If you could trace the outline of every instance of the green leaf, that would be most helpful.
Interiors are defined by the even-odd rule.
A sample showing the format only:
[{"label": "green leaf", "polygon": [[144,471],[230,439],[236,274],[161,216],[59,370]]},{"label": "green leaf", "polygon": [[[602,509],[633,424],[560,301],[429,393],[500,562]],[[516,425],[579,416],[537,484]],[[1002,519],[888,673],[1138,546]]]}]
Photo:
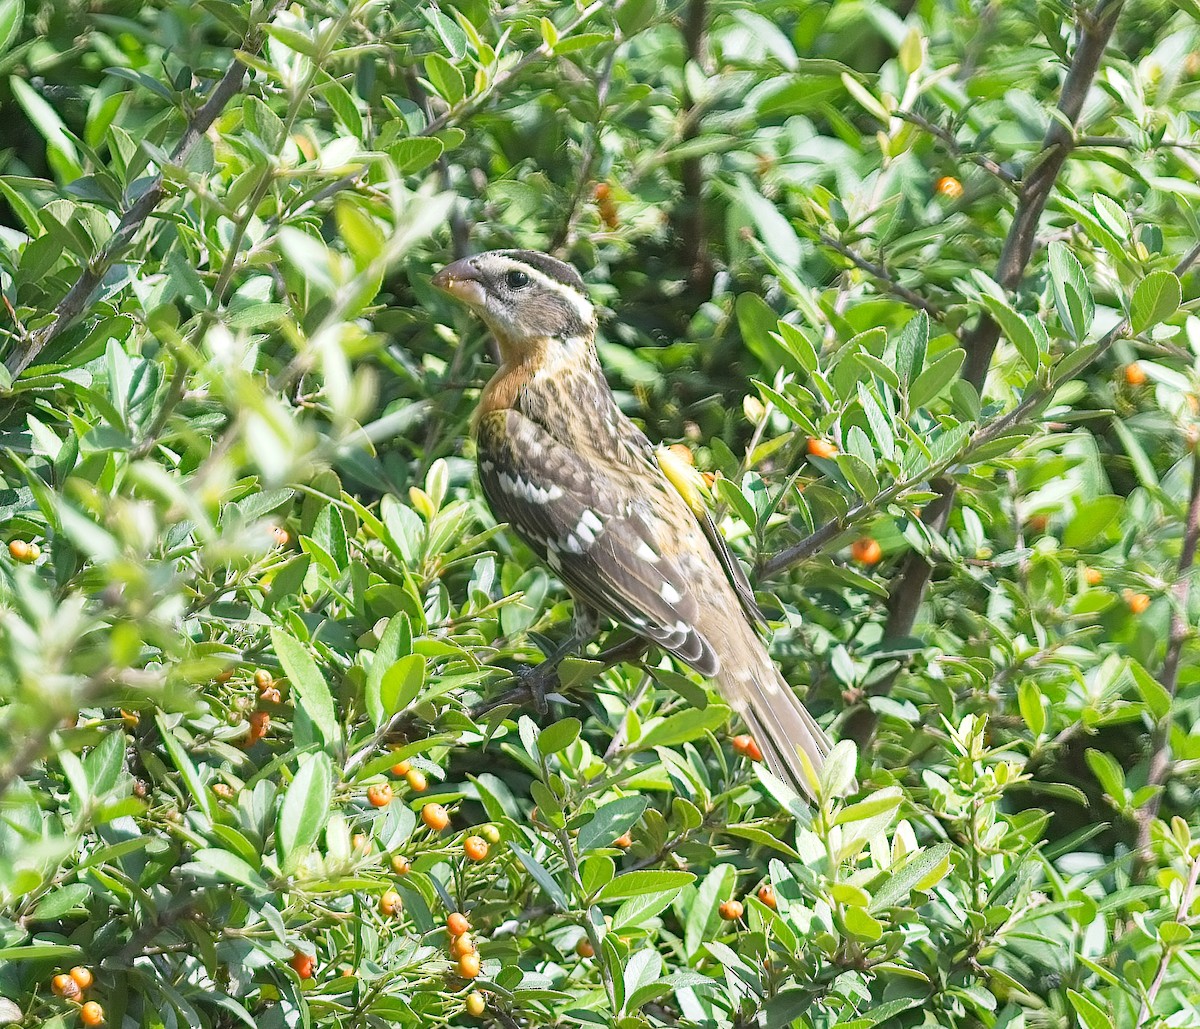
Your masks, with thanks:
[{"label": "green leaf", "polygon": [[651,727],[638,742],[639,749],[649,749],[655,747],[672,747],[695,739],[726,724],[730,716],[729,708],[720,704],[710,704],[706,709],[688,709],[666,717],[660,722]]},{"label": "green leaf", "polygon": [[365,691],[366,706],[374,726],[378,727],[396,708],[385,705],[382,692],[384,679],[387,673],[401,657],[410,655],[412,650],[412,636],[411,625],[406,614],[400,613],[390,619],[381,637],[367,672]]},{"label": "green leaf", "polygon": [[542,729],[537,739],[537,750],[544,756],[562,751],[571,745],[579,737],[582,725],[579,719],[570,717],[560,720]]},{"label": "green leaf", "polygon": [[1101,496],[1080,504],[1064,532],[1063,537],[1064,545],[1071,548],[1080,548],[1089,545],[1117,517],[1124,505],[1124,499],[1116,496]]},{"label": "green leaf", "polygon": [[985,291],[980,297],[1000,328],[1004,336],[1012,343],[1030,370],[1036,372],[1039,365],[1039,338],[1022,315],[1020,314],[1005,301]]},{"label": "green leaf", "polygon": [[308,649],[296,639],[278,627],[273,627],[270,634],[275,651],[299,703],[320,732],[327,743],[332,743],[339,739],[340,734],[332,698],[327,684]]},{"label": "green leaf", "polygon": [[847,907],[843,914],[843,922],[848,932],[855,937],[869,942],[873,942],[881,938],[883,931],[882,924],[866,911],[864,907]]},{"label": "green leaf", "polygon": [[841,825],[874,817],[885,812],[893,810],[898,807],[903,800],[903,793],[896,787],[888,787],[876,792],[871,796],[864,800],[846,807],[837,813],[834,824]]},{"label": "green leaf", "polygon": [[399,659],[385,672],[380,689],[380,700],[385,719],[407,708],[418,696],[425,685],[427,669],[425,656],[417,654],[410,654]]},{"label": "green leaf", "polygon": [[65,965],[78,960],[84,956],[84,952],[80,947],[52,944],[27,944],[23,945],[0,948],[0,960],[15,961],[56,961]]},{"label": "green leaf", "polygon": [[426,56],[424,64],[427,75],[436,92],[453,106],[463,99],[465,92],[465,82],[462,74],[455,65],[439,54],[431,53]]},{"label": "green leaf", "polygon": [[204,848],[197,851],[194,856],[194,863],[214,872],[221,877],[251,889],[266,892],[267,886],[258,873],[247,861],[225,850],[214,848]]},{"label": "green leaf", "polygon": [[896,366],[902,386],[905,390],[909,389],[924,370],[929,334],[929,318],[923,310],[906,323],[895,343],[895,354]]},{"label": "green leaf", "polygon": [[1112,1019],[1103,1008],[1089,997],[1072,989],[1068,988],[1067,993],[1069,1000],[1077,1015],[1082,1026],[1086,1029],[1114,1029],[1114,1023]]},{"label": "green leaf", "polygon": [[1062,241],[1053,241],[1049,247],[1049,268],[1057,310],[1064,326],[1076,341],[1082,341],[1089,331],[1094,315],[1095,303],[1082,266],[1079,261]]},{"label": "green leaf", "polygon": [[607,803],[598,808],[591,820],[580,827],[577,839],[577,847],[581,854],[597,848],[605,848],[611,846],[614,840],[632,827],[641,817],[649,803],[647,798],[639,796],[627,796]]},{"label": "green leaf", "polygon": [[422,170],[435,162],[441,155],[444,145],[441,140],[433,137],[413,137],[399,140],[387,146],[387,152],[402,174],[412,174]]},{"label": "green leaf", "polygon": [[1180,280],[1172,272],[1160,270],[1152,272],[1137,285],[1132,298],[1130,320],[1133,333],[1139,334],[1171,317],[1178,309],[1182,301]]},{"label": "green leaf", "polygon": [[643,925],[670,905],[683,887],[679,887],[657,893],[645,894],[629,899],[620,905],[613,917],[612,931],[618,931],[623,928],[630,928]]},{"label": "green leaf", "polygon": [[565,911],[570,908],[569,902],[562,888],[545,867],[530,854],[515,843],[509,841],[508,845],[534,879],[559,910]]},{"label": "green leaf", "polygon": [[965,358],[965,351],[958,346],[939,356],[933,363],[928,365],[912,384],[909,393],[909,403],[912,408],[920,408],[937,398],[943,391],[958,375]]},{"label": "green leaf", "polygon": [[24,0],[0,0],[0,55],[8,49],[19,34],[24,14]]},{"label": "green leaf", "polygon": [[696,876],[690,872],[663,870],[644,870],[629,872],[618,876],[607,884],[595,899],[599,902],[625,899],[631,897],[674,889],[680,889],[694,881]]},{"label": "green leaf", "polygon": [[197,770],[175,734],[174,730],[170,728],[164,714],[160,712],[155,717],[161,739],[172,761],[182,777],[186,788],[193,801],[210,822],[212,818],[211,802],[208,791],[200,780]]},{"label": "green leaf", "polygon": [[1035,738],[1041,736],[1044,731],[1046,723],[1046,716],[1041,692],[1036,683],[1030,678],[1021,683],[1018,689],[1018,705],[1023,719]]},{"label": "green leaf", "polygon": [[880,875],[882,883],[872,894],[869,911],[876,912],[905,903],[913,889],[928,887],[930,878],[942,870],[933,881],[937,882],[948,868],[953,846],[948,843],[942,843],[910,855],[901,866],[895,867]]},{"label": "green leaf", "polygon": [[316,842],[328,819],[333,782],[332,764],[327,754],[319,751],[301,764],[284,797],[277,830],[277,850],[284,873],[294,872],[310,847]]},{"label": "green leaf", "polygon": [[1089,747],[1084,755],[1088,764],[1102,787],[1111,798],[1119,804],[1124,801],[1126,791],[1125,776],[1120,766],[1111,755]]},{"label": "green leaf", "polygon": [[22,78],[13,75],[9,81],[11,91],[33,125],[47,142],[47,155],[59,176],[67,183],[84,174],[75,143],[68,133],[65,125],[55,110]]}]

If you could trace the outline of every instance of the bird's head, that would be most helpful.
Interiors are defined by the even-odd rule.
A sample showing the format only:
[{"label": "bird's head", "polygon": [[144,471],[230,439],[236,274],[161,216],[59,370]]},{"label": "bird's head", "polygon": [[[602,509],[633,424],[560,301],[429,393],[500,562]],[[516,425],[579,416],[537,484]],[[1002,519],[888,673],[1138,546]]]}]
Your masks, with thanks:
[{"label": "bird's head", "polygon": [[506,356],[516,356],[524,349],[553,340],[591,340],[596,326],[595,310],[587,297],[582,278],[572,266],[540,252],[523,250],[495,250],[457,261],[441,269],[431,280],[434,286],[463,302],[482,318],[494,335]]}]

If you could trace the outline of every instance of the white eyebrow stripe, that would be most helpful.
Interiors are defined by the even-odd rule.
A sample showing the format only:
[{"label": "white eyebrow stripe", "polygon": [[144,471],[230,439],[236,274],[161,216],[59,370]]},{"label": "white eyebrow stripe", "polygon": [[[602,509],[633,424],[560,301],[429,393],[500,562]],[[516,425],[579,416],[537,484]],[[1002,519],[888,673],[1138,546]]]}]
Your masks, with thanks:
[{"label": "white eyebrow stripe", "polygon": [[575,289],[567,286],[553,279],[537,268],[514,259],[508,258],[513,267],[519,268],[547,289],[557,292],[571,303],[580,319],[587,325],[591,323],[594,318],[594,308],[590,301]]}]

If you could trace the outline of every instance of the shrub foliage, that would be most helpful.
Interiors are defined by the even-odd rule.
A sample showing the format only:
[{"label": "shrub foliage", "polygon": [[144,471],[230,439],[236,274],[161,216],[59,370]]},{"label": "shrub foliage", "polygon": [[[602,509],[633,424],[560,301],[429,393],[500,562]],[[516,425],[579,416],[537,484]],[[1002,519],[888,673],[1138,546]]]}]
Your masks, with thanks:
[{"label": "shrub foliage", "polygon": [[[1193,0],[840,0],[552,2],[281,0],[0,0],[0,98],[8,120],[0,157],[0,519],[0,1022],[58,1026],[439,1026],[1190,1026],[1200,1021],[1196,706],[1200,692],[1193,566],[1200,523],[1197,126],[1200,8]],[[711,479],[713,506],[773,622],[773,654],[839,738],[811,808],[734,746],[729,712],[695,675],[616,636],[561,666],[548,712],[538,712],[525,674],[571,630],[562,587],[487,514],[473,477],[467,421],[491,358],[480,328],[428,286],[431,271],[455,255],[502,245],[551,249],[578,264],[605,313],[599,350],[621,402],[654,439],[682,443]],[[472,928],[451,939],[445,920],[457,911]]]}]

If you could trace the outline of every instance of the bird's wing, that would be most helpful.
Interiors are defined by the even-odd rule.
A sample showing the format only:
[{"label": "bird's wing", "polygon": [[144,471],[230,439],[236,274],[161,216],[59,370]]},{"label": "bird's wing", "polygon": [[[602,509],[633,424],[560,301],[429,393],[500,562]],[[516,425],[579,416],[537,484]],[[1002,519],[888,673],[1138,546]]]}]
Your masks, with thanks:
[{"label": "bird's wing", "polygon": [[[480,478],[495,516],[510,523],[581,601],[626,625],[707,676],[716,675],[720,663],[708,639],[696,627],[700,615],[696,578],[719,568],[697,559],[695,542],[704,538],[691,512],[652,465],[631,470],[591,460],[550,436],[541,426],[514,409],[488,412],[477,425]],[[669,546],[682,535],[681,546]]]}]

